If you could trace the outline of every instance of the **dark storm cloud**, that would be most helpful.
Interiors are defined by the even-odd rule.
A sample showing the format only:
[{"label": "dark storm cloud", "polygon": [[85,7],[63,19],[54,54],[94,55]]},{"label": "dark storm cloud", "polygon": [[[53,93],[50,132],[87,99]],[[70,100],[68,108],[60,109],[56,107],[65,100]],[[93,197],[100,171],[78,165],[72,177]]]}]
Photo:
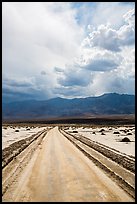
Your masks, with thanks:
[{"label": "dark storm cloud", "polygon": [[105,59],[96,59],[94,60],[95,59],[91,60],[91,62],[85,66],[85,68],[90,70],[93,71],[106,71],[110,70],[115,69],[117,68],[118,64],[114,62],[114,59],[113,61],[108,59],[109,60]]},{"label": "dark storm cloud", "polygon": [[62,86],[70,87],[71,85],[71,87],[74,86],[79,86],[84,87],[88,85],[91,81],[92,78],[90,73],[88,71],[82,70],[80,67],[78,70],[78,67],[75,71],[75,69],[76,68],[64,71],[63,75],[64,73],[64,76],[59,78],[58,79],[58,83]]}]

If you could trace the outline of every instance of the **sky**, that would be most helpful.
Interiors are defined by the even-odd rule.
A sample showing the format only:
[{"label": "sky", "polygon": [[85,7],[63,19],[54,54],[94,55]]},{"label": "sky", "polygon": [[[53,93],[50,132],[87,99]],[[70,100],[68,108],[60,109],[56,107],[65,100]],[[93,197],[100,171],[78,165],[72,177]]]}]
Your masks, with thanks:
[{"label": "sky", "polygon": [[92,96],[98,96],[107,93],[114,92],[122,94],[135,94],[135,2],[2,2],[2,98],[4,102],[27,100],[45,100],[56,97],[71,98],[80,98]]}]

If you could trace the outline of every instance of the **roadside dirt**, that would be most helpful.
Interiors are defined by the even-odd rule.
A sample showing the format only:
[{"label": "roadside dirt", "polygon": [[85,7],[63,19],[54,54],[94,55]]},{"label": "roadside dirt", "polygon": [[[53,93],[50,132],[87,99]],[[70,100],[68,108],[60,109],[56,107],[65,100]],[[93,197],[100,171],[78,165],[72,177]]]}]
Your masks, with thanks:
[{"label": "roadside dirt", "polygon": [[[3,169],[2,188],[3,186],[3,202],[8,201],[22,202],[31,201],[37,202],[38,201],[58,201],[73,202],[77,201],[90,202],[102,202],[106,201],[115,202],[134,202],[134,199],[132,198],[113,181],[99,168],[66,138],[58,131],[58,127],[55,127],[46,134],[39,137],[33,142],[22,152],[5,167]],[[13,175],[12,176],[12,181],[10,181],[9,175]],[[11,174],[11,169],[13,173]]]}]

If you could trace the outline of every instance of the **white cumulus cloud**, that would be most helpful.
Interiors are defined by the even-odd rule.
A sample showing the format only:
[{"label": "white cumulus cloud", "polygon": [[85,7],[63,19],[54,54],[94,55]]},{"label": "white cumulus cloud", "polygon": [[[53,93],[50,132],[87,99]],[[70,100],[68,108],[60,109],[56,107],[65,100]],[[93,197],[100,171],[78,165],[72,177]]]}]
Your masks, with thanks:
[{"label": "white cumulus cloud", "polygon": [[[121,26],[118,30],[112,28],[111,25],[112,24],[102,24],[98,26],[96,30],[92,28],[90,34],[89,32],[89,36],[85,38],[83,42],[83,46],[96,47],[97,47],[112,51],[117,51],[115,52],[121,51],[123,45],[124,46],[129,45],[133,45],[135,40],[135,14],[134,16],[135,12],[133,8],[132,10],[128,11],[123,17],[125,21],[125,24]],[[90,26],[87,27],[90,28]]]}]

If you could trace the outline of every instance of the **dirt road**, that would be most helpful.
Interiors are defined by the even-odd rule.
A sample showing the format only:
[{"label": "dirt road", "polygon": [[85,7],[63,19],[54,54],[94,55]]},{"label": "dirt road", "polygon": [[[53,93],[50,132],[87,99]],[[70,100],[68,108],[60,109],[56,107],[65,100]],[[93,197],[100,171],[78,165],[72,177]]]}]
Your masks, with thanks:
[{"label": "dirt road", "polygon": [[116,202],[120,201],[135,202],[132,198],[109,178],[105,175],[101,169],[100,169],[79,150],[66,138],[58,131],[58,127],[55,127],[47,133],[38,149],[35,152],[28,165],[25,167],[20,175],[3,196],[3,201],[55,201],[64,201],[73,202],[77,201],[102,202],[107,201]]}]

